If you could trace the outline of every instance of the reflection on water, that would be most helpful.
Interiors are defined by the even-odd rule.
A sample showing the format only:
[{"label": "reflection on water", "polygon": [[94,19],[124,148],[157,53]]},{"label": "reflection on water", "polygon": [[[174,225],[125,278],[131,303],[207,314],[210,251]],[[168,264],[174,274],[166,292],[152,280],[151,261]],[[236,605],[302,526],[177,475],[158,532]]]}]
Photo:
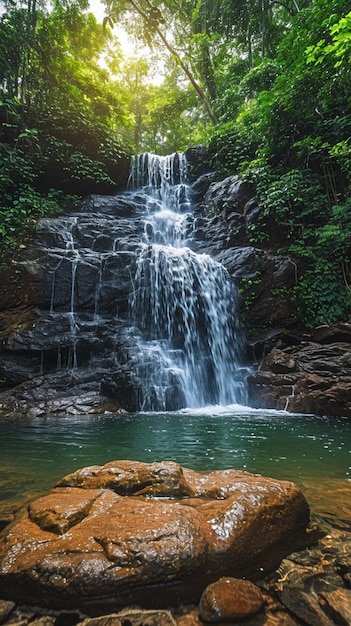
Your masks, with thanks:
[{"label": "reflection on water", "polygon": [[337,524],[351,524],[351,423],[346,419],[295,415],[279,412],[240,410],[236,407],[215,408],[207,407],[206,412],[182,411],[178,413],[123,415],[92,417],[88,416],[44,419],[40,418],[18,422],[8,421],[0,422],[1,455],[0,462],[0,515],[8,512],[26,499],[51,488],[60,477],[85,465],[102,464],[112,460],[128,459],[148,462],[166,460],[173,460],[196,470],[235,468],[293,481],[302,487],[314,512],[326,516]]}]

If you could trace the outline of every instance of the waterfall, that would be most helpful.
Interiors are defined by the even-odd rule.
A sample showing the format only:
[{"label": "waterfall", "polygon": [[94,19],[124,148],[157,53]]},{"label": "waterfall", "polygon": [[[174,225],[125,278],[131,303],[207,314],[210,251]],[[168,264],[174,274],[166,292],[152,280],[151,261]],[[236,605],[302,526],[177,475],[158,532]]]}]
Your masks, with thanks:
[{"label": "waterfall", "polygon": [[178,154],[162,157],[146,153],[133,158],[128,191],[112,196],[89,196],[73,213],[41,221],[36,237],[36,245],[41,249],[40,319],[28,336],[28,345],[40,355],[37,366],[43,376],[57,371],[69,385],[84,384],[84,390],[93,387],[130,411],[161,411],[212,405],[247,404],[246,381],[249,371],[246,361],[246,342],[240,327],[237,291],[227,270],[209,255],[196,253],[197,238],[185,154]]},{"label": "waterfall", "polygon": [[192,227],[193,221],[185,155],[176,153],[165,158],[146,153],[133,158],[129,188],[143,194],[145,207],[144,229],[129,301],[131,319],[134,325],[139,349],[134,369],[140,385],[140,409],[145,410],[163,410],[219,404],[247,404],[246,383],[248,369],[245,363],[245,339],[240,328],[237,291],[226,269],[206,254],[196,254],[191,248]]}]

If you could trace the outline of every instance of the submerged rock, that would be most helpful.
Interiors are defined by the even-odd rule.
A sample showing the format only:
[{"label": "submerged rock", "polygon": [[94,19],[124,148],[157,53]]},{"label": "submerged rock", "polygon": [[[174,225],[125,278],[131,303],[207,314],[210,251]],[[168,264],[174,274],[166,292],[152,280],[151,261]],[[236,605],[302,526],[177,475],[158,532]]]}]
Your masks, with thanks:
[{"label": "submerged rock", "polygon": [[88,618],[79,624],[79,626],[177,626],[175,619],[173,617],[169,611],[151,610],[127,609],[117,614]]},{"label": "submerged rock", "polygon": [[171,462],[149,464],[129,461],[115,461],[105,465],[84,468],[62,479],[51,492],[31,504],[7,531],[0,546],[0,584],[3,596],[10,600],[17,600],[59,608],[79,608],[90,614],[98,614],[101,607],[114,609],[136,603],[147,608],[158,608],[186,602],[197,602],[206,585],[223,576],[258,576],[276,566],[304,535],[309,519],[309,507],[301,491],[292,483],[234,470],[216,471],[200,474]]},{"label": "submerged rock", "polygon": [[15,602],[9,601],[0,600],[0,623],[2,623],[6,620],[13,610],[15,606]]},{"label": "submerged rock", "polygon": [[326,607],[328,612],[332,614],[335,620],[341,623],[343,622],[349,624],[351,623],[351,589],[336,589],[332,591],[328,591],[320,593],[320,597],[323,603]]},{"label": "submerged rock", "polygon": [[214,623],[229,620],[237,621],[248,617],[258,612],[264,604],[264,598],[260,589],[250,581],[238,579],[230,577],[224,577],[207,587],[202,595],[199,606],[201,618],[206,622]]}]

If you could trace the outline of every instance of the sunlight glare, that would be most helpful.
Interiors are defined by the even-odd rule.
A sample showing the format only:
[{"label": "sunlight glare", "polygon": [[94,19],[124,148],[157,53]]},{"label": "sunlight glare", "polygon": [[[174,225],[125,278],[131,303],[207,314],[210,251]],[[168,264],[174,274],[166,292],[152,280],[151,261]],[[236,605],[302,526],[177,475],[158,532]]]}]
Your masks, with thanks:
[{"label": "sunlight glare", "polygon": [[[126,31],[116,25],[115,24],[113,31],[117,38],[120,44],[123,55],[126,58],[134,56],[136,52],[136,47]],[[89,0],[89,9],[94,15],[97,21],[101,24],[106,14],[106,9],[101,0]]]}]

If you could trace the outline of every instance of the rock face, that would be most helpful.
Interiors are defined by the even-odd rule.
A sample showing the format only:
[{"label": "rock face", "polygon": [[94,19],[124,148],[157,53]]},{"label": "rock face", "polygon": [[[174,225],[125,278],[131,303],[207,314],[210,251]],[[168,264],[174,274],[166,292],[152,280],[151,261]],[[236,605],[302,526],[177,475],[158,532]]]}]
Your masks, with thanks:
[{"label": "rock face", "polygon": [[151,608],[198,600],[206,585],[223,575],[258,576],[274,567],[302,536],[309,522],[309,509],[303,494],[294,484],[234,470],[217,471],[200,474],[171,462],[149,464],[127,461],[115,461],[102,466],[87,467],[63,478],[49,494],[34,501],[10,529],[2,540],[0,550],[0,584],[3,598],[33,603],[40,598],[40,604],[61,608],[78,607],[90,613],[136,603]]},{"label": "rock face", "polygon": [[38,225],[34,240],[18,257],[4,276],[5,297],[0,304],[0,332],[2,347],[0,358],[0,383],[5,391],[0,398],[0,414],[32,415],[71,414],[118,410],[120,403],[105,396],[101,391],[101,381],[106,373],[119,368],[128,357],[123,334],[128,306],[131,278],[134,272],[136,254],[143,226],[138,205],[122,196],[88,197],[79,210],[55,219],[42,219]]},{"label": "rock face", "polygon": [[340,324],[330,327],[319,327],[310,334],[305,334],[302,341],[288,334],[283,334],[276,338],[276,344],[263,360],[261,367],[251,378],[250,383],[252,402],[261,407],[267,408],[286,409],[295,412],[335,416],[348,416],[351,412],[351,324]]},{"label": "rock face", "polygon": [[[5,297],[0,304],[0,382],[3,392],[0,399],[0,416],[36,416],[101,412],[121,409],[134,412],[144,407],[145,394],[152,408],[158,397],[157,388],[153,394],[144,390],[144,380],[150,370],[150,357],[146,356],[140,328],[133,324],[131,306],[134,279],[140,258],[140,251],[149,234],[145,229],[145,192],[112,196],[90,196],[71,213],[52,219],[44,219],[39,222],[33,241],[14,261],[12,274],[6,282]],[[164,410],[176,410],[186,405],[180,377],[173,372],[163,354],[153,351],[151,366],[163,373],[155,381],[156,388],[164,378]],[[201,225],[193,215],[187,213],[182,227],[192,235],[189,244],[196,246],[201,234]],[[248,197],[250,192],[236,178],[227,187],[226,195],[237,194],[236,211]],[[193,182],[194,195],[202,198],[210,181],[206,176],[202,183]],[[176,349],[182,350],[181,332],[174,339]],[[209,196],[214,204],[218,185]],[[204,337],[206,325],[198,316]]]},{"label": "rock face", "polygon": [[267,246],[254,245],[249,237],[250,230],[257,222],[262,212],[255,199],[252,186],[233,175],[219,182],[211,182],[198,203],[199,216],[195,233],[196,250],[208,253],[225,266],[246,297],[251,301],[250,307],[241,313],[247,327],[264,328],[283,325],[285,327],[293,324],[293,308],[285,296],[281,295],[281,287],[288,289],[295,284],[296,267],[290,258],[277,254],[274,250],[274,239],[277,235],[274,229],[267,226],[271,247]]},{"label": "rock face", "polygon": [[[1,277],[0,330],[0,416],[40,416],[126,410],[132,412],[139,410],[142,391],[135,364],[147,370],[148,364],[142,364],[143,351],[137,333],[131,334],[129,304],[144,225],[141,197],[122,194],[118,196],[89,196],[78,209],[55,219],[43,219],[38,224],[34,240],[21,250]],[[297,262],[275,252],[278,243],[283,246],[285,234],[277,231],[273,224],[266,225],[269,238],[264,247],[249,237],[262,217],[251,186],[232,175],[219,182],[214,174],[206,172],[206,155],[200,148],[188,151],[191,193],[195,211],[186,227],[192,234],[190,246],[195,252],[208,254],[223,265],[246,299],[247,306],[240,312],[248,333],[255,337],[252,350],[247,355],[253,370],[249,383],[249,405],[307,413],[351,416],[351,322],[308,332],[296,329],[293,306],[284,295],[296,282]],[[170,378],[167,411],[182,407],[182,390]]]}]

